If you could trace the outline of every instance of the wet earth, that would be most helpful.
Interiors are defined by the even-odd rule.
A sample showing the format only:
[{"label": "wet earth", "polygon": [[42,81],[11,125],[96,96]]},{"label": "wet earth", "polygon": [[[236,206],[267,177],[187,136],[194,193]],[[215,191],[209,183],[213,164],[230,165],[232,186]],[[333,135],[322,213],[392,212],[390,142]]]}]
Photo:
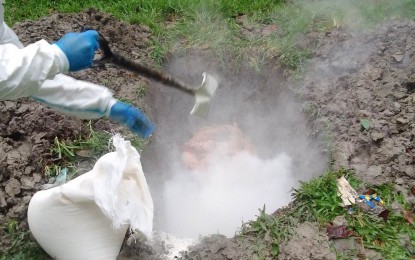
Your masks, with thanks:
[{"label": "wet earth", "polygon": [[[262,149],[256,150],[260,156],[267,157],[272,149],[285,151],[297,160],[294,173],[308,171],[307,176],[298,176],[299,180],[306,180],[323,172],[326,167],[328,154],[322,137],[328,134],[332,141],[332,157],[335,169],[348,168],[355,170],[358,177],[370,186],[393,182],[395,190],[403,194],[408,203],[415,205],[415,197],[410,191],[415,182],[415,21],[400,20],[385,23],[368,32],[356,32],[350,29],[341,28],[326,32],[312,32],[304,37],[304,45],[313,48],[313,55],[304,79],[300,83],[285,79],[277,61],[271,61],[267,68],[259,72],[244,63],[237,69],[224,70],[207,50],[194,50],[166,62],[165,68],[172,74],[197,84],[200,80],[201,66],[224,79],[222,89],[215,106],[223,108],[230,97],[248,105],[242,107],[211,111],[208,120],[209,124],[222,124],[237,123],[250,137],[253,143]],[[26,212],[31,196],[48,180],[44,175],[44,166],[57,161],[50,150],[53,146],[55,137],[68,141],[89,134],[86,122],[60,114],[29,99],[22,100],[0,102],[0,225],[4,225],[10,219],[17,219],[22,227],[27,229]],[[143,152],[142,160],[143,166],[149,172],[148,181],[155,186],[162,177],[158,174],[169,166],[170,154],[158,152],[164,147],[177,147],[176,142],[185,143],[192,135],[193,130],[207,123],[187,118],[192,101],[169,89],[113,67],[88,69],[71,75],[76,78],[104,85],[112,89],[116,97],[130,100],[145,111],[158,127],[158,131]],[[54,14],[36,21],[28,21],[16,24],[13,28],[25,45],[41,39],[55,41],[68,31],[80,31],[83,26],[97,29],[107,37],[116,51],[149,66],[153,65],[150,57],[153,39],[151,29],[142,25],[130,25],[120,21],[109,15],[91,10],[76,14]],[[295,235],[289,240],[281,244],[279,259],[335,259],[335,255],[331,252],[326,235],[313,223],[301,223],[295,229]],[[205,238],[183,255],[181,259],[252,259],[257,242],[249,236],[228,238],[218,234]],[[161,259],[157,250],[138,244],[123,247],[120,259]],[[92,122],[95,129],[105,131],[125,131],[122,127],[102,119]],[[287,130],[276,133],[272,131],[249,131],[253,119],[271,129],[279,127]],[[254,107],[259,107],[249,120],[240,120]],[[10,240],[1,238],[0,249],[10,246]],[[239,74],[249,75],[248,82],[237,78]],[[144,87],[146,96],[139,96],[136,91]],[[311,150],[316,152],[304,154],[300,150]],[[295,132],[296,139],[286,140]],[[243,86],[235,93],[235,86]],[[234,122],[229,122],[229,118],[235,118]],[[154,197],[155,203],[161,198]]]}]

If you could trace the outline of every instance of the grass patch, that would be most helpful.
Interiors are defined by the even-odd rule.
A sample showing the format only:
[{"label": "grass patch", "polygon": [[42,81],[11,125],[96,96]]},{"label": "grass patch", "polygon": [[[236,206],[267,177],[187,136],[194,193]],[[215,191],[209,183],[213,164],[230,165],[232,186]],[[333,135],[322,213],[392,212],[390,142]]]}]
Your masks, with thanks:
[{"label": "grass patch", "polygon": [[48,255],[43,250],[37,243],[31,234],[29,230],[20,227],[17,221],[13,220],[9,220],[5,225],[0,228],[0,234],[3,242],[10,241],[10,246],[6,248],[1,248],[3,249],[0,253],[0,260],[27,260],[25,259],[41,260],[45,259]]},{"label": "grass patch", "polygon": [[372,187],[384,201],[386,209],[390,210],[389,216],[386,222],[382,219],[361,210],[356,206],[354,208],[354,213],[350,214],[340,205],[341,200],[337,193],[337,187],[336,180],[343,175],[347,178],[351,185],[355,188],[359,187],[361,183],[351,172],[345,171],[340,171],[336,172],[330,172],[307,183],[303,183],[298,189],[294,191],[294,200],[288,209],[286,209],[284,214],[274,215],[268,215],[262,210],[257,220],[246,223],[242,229],[242,234],[254,234],[259,240],[268,241],[267,248],[276,248],[280,242],[285,241],[288,237],[296,223],[295,219],[301,222],[310,221],[319,223],[322,229],[337,216],[343,216],[347,219],[349,228],[355,232],[357,237],[361,238],[365,247],[380,252],[385,259],[409,259],[412,253],[399,242],[399,237],[405,237],[409,238],[413,246],[415,246],[415,230],[413,225],[407,222],[401,214],[395,214],[390,206],[394,202],[398,202],[407,210],[411,210],[410,205],[406,203],[401,194],[397,194],[391,185],[384,185],[376,187]]},{"label": "grass patch", "polygon": [[251,221],[243,224],[240,233],[243,236],[247,236],[252,235],[256,237],[258,242],[256,255],[260,256],[260,259],[265,259],[266,256],[272,257],[276,257],[279,253],[279,242],[288,240],[292,232],[292,228],[298,223],[294,215],[293,209],[285,210],[284,214],[279,215],[275,216],[267,214],[264,208],[260,210],[260,213],[255,221]]},{"label": "grass patch", "polygon": [[[93,129],[91,121],[88,121],[89,134],[85,137],[80,137],[76,140],[70,141],[61,140],[56,137],[54,141],[54,146],[51,148],[52,160],[45,165],[45,176],[50,177],[55,177],[65,168],[67,168],[69,177],[75,176],[76,172],[75,162],[76,162],[82,159],[89,159],[93,158],[94,160],[101,156],[105,153],[110,151],[110,140],[112,136],[110,133],[104,132],[98,132]],[[140,152],[146,143],[146,141],[137,136],[135,136],[129,140],[133,146]]]},{"label": "grass patch", "polygon": [[[225,1],[207,0],[122,0],[107,1],[103,0],[69,1],[55,0],[28,0],[22,1],[8,0],[6,6],[6,20],[9,24],[26,19],[36,19],[54,12],[78,12],[87,8],[93,7],[112,14],[116,17],[127,22],[147,25],[152,29],[155,36],[154,47],[151,56],[156,63],[160,64],[170,50],[179,44],[178,50],[189,48],[209,48],[215,52],[220,59],[227,55],[238,61],[237,56],[242,55],[248,56],[247,60],[255,67],[271,59],[278,59],[281,64],[292,70],[302,69],[310,54],[309,50],[297,47],[300,36],[309,31],[326,31],[334,27],[347,26],[368,27],[390,18],[415,18],[415,2],[411,0],[369,0],[365,1],[353,0],[348,1],[334,0],[301,1],[297,0],[288,1],[284,0],[259,0],[254,2],[247,0],[229,0]],[[259,31],[269,24],[276,25],[277,30],[269,34],[265,35]],[[248,37],[243,33],[245,27],[256,32]],[[236,18],[244,15],[245,20],[242,24],[236,22]],[[223,65],[229,65],[227,60]]]},{"label": "grass patch", "polygon": [[70,141],[61,140],[56,137],[54,141],[54,145],[51,149],[51,153],[53,157],[50,161],[46,162],[44,168],[44,173],[46,177],[55,177],[65,168],[67,169],[69,178],[75,176],[76,172],[75,162],[83,158],[96,158],[108,150],[109,141],[112,136],[108,133],[93,131],[91,120],[88,122],[89,134],[85,137],[80,137],[76,140]]}]

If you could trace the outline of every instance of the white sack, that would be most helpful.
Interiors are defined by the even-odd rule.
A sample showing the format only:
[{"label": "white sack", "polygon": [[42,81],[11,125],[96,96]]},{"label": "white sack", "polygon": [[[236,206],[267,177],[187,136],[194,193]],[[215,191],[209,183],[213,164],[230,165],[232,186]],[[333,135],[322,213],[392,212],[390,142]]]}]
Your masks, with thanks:
[{"label": "white sack", "polygon": [[114,136],[113,141],[116,150],[101,157],[90,172],[84,174],[61,186],[37,192],[30,201],[28,212],[28,220],[30,229],[37,241],[48,254],[56,259],[82,260],[86,259],[115,260],[119,252],[128,227],[141,233],[149,239],[153,225],[153,203],[147,183],[142,169],[139,152],[127,141],[118,136]]}]

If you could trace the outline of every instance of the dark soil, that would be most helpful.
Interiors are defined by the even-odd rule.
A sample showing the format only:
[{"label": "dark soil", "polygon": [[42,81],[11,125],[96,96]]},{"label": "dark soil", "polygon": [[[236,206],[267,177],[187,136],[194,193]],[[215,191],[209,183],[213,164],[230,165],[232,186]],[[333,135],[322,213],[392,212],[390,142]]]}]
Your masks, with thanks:
[{"label": "dark soil", "polygon": [[[47,180],[44,175],[44,166],[60,162],[49,150],[53,147],[55,136],[62,140],[71,141],[88,135],[88,128],[86,123],[76,118],[63,115],[29,99],[22,99],[16,102],[6,101],[0,103],[0,226],[4,226],[11,219],[17,220],[23,228],[27,228],[26,214],[28,204],[32,196]],[[107,37],[115,51],[149,65],[149,54],[151,50],[151,33],[148,27],[129,25],[119,21],[115,17],[92,10],[76,14],[54,14],[36,21],[29,21],[15,24],[14,30],[24,44],[29,44],[41,39],[45,39],[52,43],[68,32],[81,30],[83,26],[97,29]],[[76,78],[107,86],[114,91],[114,95],[118,98],[130,101],[144,110],[152,119],[152,91],[146,91],[146,97],[138,98],[136,91],[139,87],[147,88],[148,81],[119,69],[108,67],[90,69],[70,74]],[[122,127],[112,123],[105,119],[93,121],[94,130],[111,131],[123,131]],[[9,246],[11,241],[2,237],[0,244],[0,250]],[[93,161],[88,166],[92,167]]]},{"label": "dark soil", "polygon": [[[87,69],[72,76],[105,85],[112,89],[117,97],[133,100],[135,104],[142,107],[156,123],[157,131],[151,142],[143,152],[142,162],[152,190],[157,190],[168,173],[172,162],[180,161],[182,145],[201,127],[216,124],[237,124],[252,140],[258,149],[259,156],[266,158],[281,151],[287,152],[294,160],[294,172],[299,180],[306,180],[323,172],[326,165],[325,146],[317,144],[310,136],[323,136],[325,132],[332,136],[334,168],[352,168],[367,186],[393,182],[396,190],[404,194],[406,200],[414,206],[415,197],[409,192],[415,181],[415,40],[415,21],[395,21],[386,23],[371,31],[359,33],[346,29],[336,29],[328,33],[310,33],[307,37],[309,44],[315,47],[314,57],[311,61],[310,68],[302,84],[286,82],[276,62],[258,72],[244,62],[237,68],[230,62],[220,63],[207,50],[196,50],[171,60],[166,64],[166,69],[176,76],[191,83],[199,84],[202,70],[210,72],[221,78],[221,87],[206,121],[187,116],[192,106],[192,99],[174,90],[153,83],[148,89],[146,98],[136,99],[134,90],[140,86],[149,87],[151,82],[114,68]],[[57,113],[33,101],[25,99],[15,102],[0,102],[0,225],[6,223],[7,219],[16,219],[25,227],[27,206],[31,197],[45,180],[42,167],[54,157],[49,153],[55,137],[69,140],[87,133],[86,125],[80,120]],[[112,42],[114,48],[129,57],[150,65],[151,31],[145,26],[128,25],[108,15],[89,11],[77,14],[55,14],[37,21],[30,21],[16,24],[14,28],[25,45],[43,38],[53,42],[68,31],[80,31],[82,25],[98,29]],[[208,237],[183,255],[181,259],[251,259],[258,242],[249,237],[237,237],[229,239],[220,235]],[[296,228],[296,234],[288,241],[280,245],[280,259],[335,259],[328,246],[325,235],[312,223],[303,223]],[[157,252],[142,245],[137,244],[131,247],[124,246],[123,255],[129,259],[160,259]],[[163,216],[162,205],[164,200],[155,193],[156,221]],[[119,127],[104,120],[94,122],[96,129],[109,130]],[[303,98],[304,104],[299,104],[289,85]],[[360,122],[365,119],[370,122],[370,127],[365,129]],[[7,247],[10,241],[2,239],[0,249]]]},{"label": "dark soil", "polygon": [[[415,181],[415,92],[412,86],[415,78],[415,46],[414,41],[415,21],[392,21],[379,26],[375,29],[365,33],[358,33],[344,29],[335,30],[323,36],[319,41],[321,45],[315,52],[310,71],[305,79],[305,84],[300,90],[308,104],[318,109],[318,121],[320,125],[325,124],[334,138],[334,167],[337,169],[342,167],[354,169],[358,177],[369,186],[394,182],[396,191],[403,193],[409,203],[415,204],[415,196],[408,194]],[[369,129],[365,129],[361,124],[361,120],[368,120],[370,124]],[[312,37],[322,37],[316,34]]]}]

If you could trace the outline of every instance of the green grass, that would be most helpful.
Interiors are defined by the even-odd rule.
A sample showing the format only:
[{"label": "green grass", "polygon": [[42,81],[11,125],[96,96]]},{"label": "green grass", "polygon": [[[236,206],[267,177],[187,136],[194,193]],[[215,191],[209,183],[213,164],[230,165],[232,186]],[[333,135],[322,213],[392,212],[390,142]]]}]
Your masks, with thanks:
[{"label": "green grass", "polygon": [[286,210],[283,215],[273,216],[265,213],[265,207],[259,211],[260,213],[255,221],[248,222],[243,224],[240,233],[241,236],[247,236],[252,235],[256,237],[258,242],[256,254],[264,259],[267,256],[272,257],[276,257],[279,253],[279,242],[288,240],[292,232],[292,227],[294,227],[297,222],[295,219],[294,212],[291,210]]},{"label": "green grass", "polygon": [[411,210],[410,205],[406,203],[401,195],[396,193],[391,185],[384,185],[376,187],[372,187],[385,202],[385,207],[391,211],[386,222],[382,219],[371,215],[355,206],[353,214],[349,214],[340,204],[341,200],[337,193],[337,188],[336,179],[343,175],[345,176],[353,187],[356,188],[362,185],[360,181],[356,179],[352,173],[347,171],[339,171],[337,172],[331,172],[314,179],[307,183],[302,183],[301,187],[294,191],[294,200],[290,208],[282,215],[272,216],[268,215],[261,211],[257,220],[245,224],[242,230],[242,234],[254,234],[260,240],[264,240],[267,236],[269,241],[268,248],[277,248],[279,242],[285,241],[288,237],[296,223],[292,219],[296,219],[301,222],[308,221],[316,221],[323,229],[337,216],[345,216],[348,222],[348,227],[355,232],[357,237],[361,238],[365,247],[380,252],[385,259],[409,259],[411,253],[405,247],[400,244],[398,237],[402,235],[408,236],[412,242],[412,246],[415,246],[415,230],[414,226],[406,221],[403,216],[399,214],[395,214],[391,208],[392,202],[398,202],[407,210]]},{"label": "green grass", "polygon": [[[190,48],[209,48],[214,51],[219,59],[223,59],[226,55],[228,60],[223,62],[224,67],[229,65],[230,60],[238,60],[238,55],[245,55],[253,67],[260,68],[262,64],[273,59],[277,59],[290,70],[302,69],[310,54],[309,50],[296,48],[298,36],[312,30],[317,31],[325,31],[337,26],[355,26],[366,27],[380,22],[387,19],[397,17],[415,18],[415,1],[409,0],[369,0],[365,1],[353,0],[347,1],[335,0],[331,1],[325,0],[306,1],[294,0],[289,1],[281,0],[229,0],[225,1],[207,0],[121,0],[108,1],[102,0],[68,1],[27,0],[22,1],[8,0],[6,6],[6,21],[11,24],[26,19],[36,19],[52,12],[78,12],[87,8],[92,7],[111,13],[118,18],[131,23],[146,24],[152,29],[155,37],[153,50],[151,56],[156,63],[160,64],[171,49],[179,43],[181,44],[175,51]],[[242,26],[236,23],[235,16],[246,15],[246,23],[259,30],[268,24],[274,24],[279,28],[276,32],[264,37],[259,33],[249,39],[241,34]]]},{"label": "green grass", "polygon": [[[92,127],[91,121],[88,121],[89,132],[87,136],[79,138],[75,140],[66,141],[55,138],[54,145],[51,149],[53,163],[46,163],[45,168],[45,176],[49,177],[53,177],[58,175],[63,168],[68,168],[68,176],[74,176],[76,172],[75,162],[83,158],[92,158],[96,159],[100,156],[109,151],[109,149],[111,134],[109,133],[95,131]],[[132,145],[138,150],[141,151],[146,143],[146,141],[137,136],[129,139]]]},{"label": "green grass", "polygon": [[17,221],[13,220],[9,220],[5,225],[0,227],[0,236],[2,239],[2,241],[9,240],[11,241],[9,248],[3,248],[3,251],[0,252],[0,260],[42,260],[47,258],[47,255],[37,243],[33,237],[28,230],[23,228],[18,225]]},{"label": "green grass", "polygon": [[88,123],[89,132],[87,136],[78,138],[78,139],[69,141],[61,140],[56,137],[54,141],[54,145],[51,149],[51,153],[53,157],[50,161],[44,163],[44,175],[47,177],[54,177],[58,175],[62,169],[67,168],[69,178],[73,177],[76,173],[76,168],[74,165],[75,162],[83,158],[97,158],[105,152],[108,152],[108,147],[111,136],[109,133],[98,132],[93,130],[91,120]]}]

